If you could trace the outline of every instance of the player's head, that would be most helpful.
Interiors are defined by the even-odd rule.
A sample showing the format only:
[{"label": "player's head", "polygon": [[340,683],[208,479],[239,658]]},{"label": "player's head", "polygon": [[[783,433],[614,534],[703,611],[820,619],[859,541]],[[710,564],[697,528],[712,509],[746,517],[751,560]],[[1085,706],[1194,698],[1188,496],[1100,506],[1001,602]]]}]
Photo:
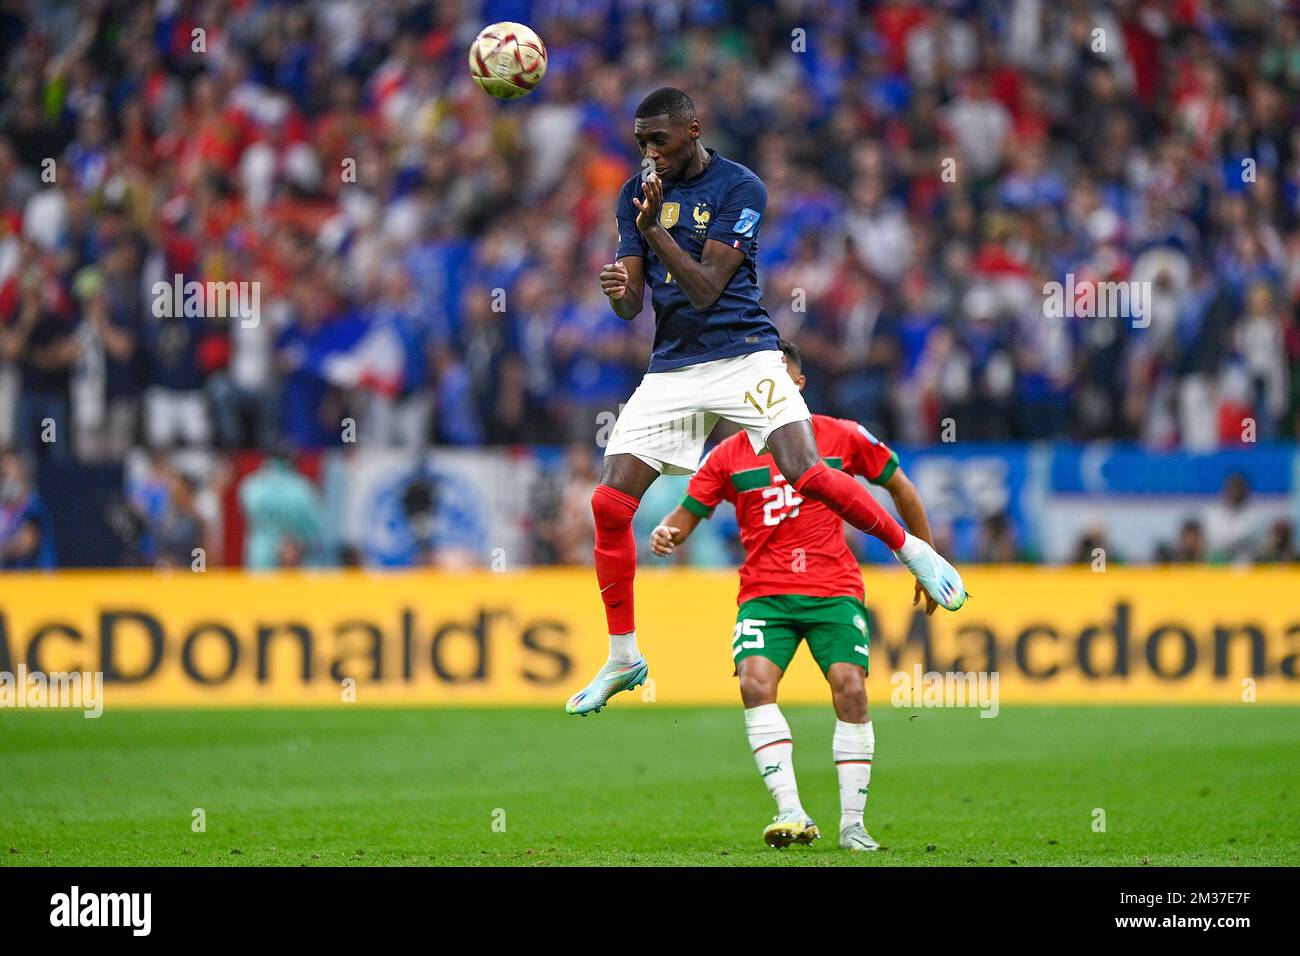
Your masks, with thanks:
[{"label": "player's head", "polygon": [[643,156],[654,162],[656,172],[661,179],[679,179],[695,152],[700,132],[700,126],[692,100],[682,90],[664,86],[644,98],[635,112],[634,135]]},{"label": "player's head", "polygon": [[782,353],[785,366],[788,373],[800,391],[804,389],[806,378],[802,371],[802,363],[801,354],[798,348],[794,343],[782,338],[778,343],[778,347]]}]

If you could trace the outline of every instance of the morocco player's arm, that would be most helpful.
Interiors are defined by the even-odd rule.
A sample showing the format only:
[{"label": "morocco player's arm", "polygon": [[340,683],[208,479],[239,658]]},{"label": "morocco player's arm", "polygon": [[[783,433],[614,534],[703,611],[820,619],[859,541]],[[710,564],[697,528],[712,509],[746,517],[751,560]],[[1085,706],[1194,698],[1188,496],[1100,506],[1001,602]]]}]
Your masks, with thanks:
[{"label": "morocco player's arm", "polygon": [[917,489],[900,467],[896,469],[883,486],[890,495],[900,516],[909,532],[934,546],[931,530],[924,505]]},{"label": "morocco player's arm", "polygon": [[[933,547],[932,532],[924,505],[918,491],[899,465],[897,455],[862,426],[848,421],[842,423],[851,430],[851,453],[846,464],[848,472],[866,477],[870,483],[882,486],[889,494],[908,531]],[[927,615],[933,614],[938,605],[924,590],[918,580],[914,594],[914,606],[920,603],[921,596],[925,597]]]},{"label": "morocco player's arm", "polygon": [[668,556],[687,539],[702,519],[679,504],[675,509],[662,519],[651,535],[651,552],[658,556]]},{"label": "morocco player's arm", "polygon": [[661,521],[651,534],[651,551],[658,556],[667,556],[689,537],[702,519],[710,517],[717,504],[724,499],[734,501],[734,494],[722,463],[724,443],[708,454],[689,484],[687,493],[680,504]]}]

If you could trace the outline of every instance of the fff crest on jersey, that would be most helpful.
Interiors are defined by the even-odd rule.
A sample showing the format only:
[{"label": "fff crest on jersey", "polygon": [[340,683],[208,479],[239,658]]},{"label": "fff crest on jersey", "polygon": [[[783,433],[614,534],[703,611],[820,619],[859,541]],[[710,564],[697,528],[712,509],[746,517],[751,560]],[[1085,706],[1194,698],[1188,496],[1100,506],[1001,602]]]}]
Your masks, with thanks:
[{"label": "fff crest on jersey", "polygon": [[711,217],[711,213],[706,203],[700,203],[695,206],[692,214],[696,231],[702,231],[707,230]]},{"label": "fff crest on jersey", "polygon": [[680,212],[680,203],[675,202],[665,202],[661,208],[660,219],[660,223],[664,228],[669,229],[673,228],[679,220]]}]

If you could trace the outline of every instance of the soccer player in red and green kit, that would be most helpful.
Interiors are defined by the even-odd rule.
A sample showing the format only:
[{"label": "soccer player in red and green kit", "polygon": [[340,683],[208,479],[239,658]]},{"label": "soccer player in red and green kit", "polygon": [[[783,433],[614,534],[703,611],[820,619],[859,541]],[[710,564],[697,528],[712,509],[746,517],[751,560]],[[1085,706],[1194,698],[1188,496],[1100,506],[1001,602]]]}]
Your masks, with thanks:
[{"label": "soccer player in red and green kit", "polygon": [[[865,686],[869,657],[869,637],[861,571],[844,538],[843,519],[823,504],[800,496],[775,467],[770,454],[757,455],[743,431],[721,442],[700,465],[681,504],[653,530],[651,546],[655,555],[669,555],[723,499],[734,504],[746,558],[740,571],[739,609],[731,647],[745,710],[746,731],[762,777],[777,803],[778,813],[762,835],[771,847],[811,843],[820,832],[801,806],[792,761],[793,746],[790,729],[777,704],[778,684],[803,639],[830,684],[837,721],[832,744],[841,797],[840,846],[851,850],[878,850],[863,821],[875,745]],[[826,465],[886,488],[911,533],[932,544],[931,533],[920,495],[899,466],[897,455],[858,423],[819,415],[811,416],[818,451]],[[801,391],[805,383],[797,347],[783,340],[779,345],[788,374]],[[938,606],[917,582],[913,604],[925,597],[927,615]]]}]

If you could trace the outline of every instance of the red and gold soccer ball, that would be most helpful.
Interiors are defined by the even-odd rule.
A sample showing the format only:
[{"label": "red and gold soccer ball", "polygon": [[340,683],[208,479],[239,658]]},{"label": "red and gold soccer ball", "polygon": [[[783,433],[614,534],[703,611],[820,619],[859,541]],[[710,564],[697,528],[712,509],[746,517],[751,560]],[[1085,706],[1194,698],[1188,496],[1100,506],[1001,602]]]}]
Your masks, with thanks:
[{"label": "red and gold soccer ball", "polygon": [[505,21],[488,25],[476,37],[469,51],[469,69],[474,81],[485,91],[498,99],[512,99],[526,95],[539,84],[546,72],[547,56],[545,45],[533,30],[521,23]]}]

